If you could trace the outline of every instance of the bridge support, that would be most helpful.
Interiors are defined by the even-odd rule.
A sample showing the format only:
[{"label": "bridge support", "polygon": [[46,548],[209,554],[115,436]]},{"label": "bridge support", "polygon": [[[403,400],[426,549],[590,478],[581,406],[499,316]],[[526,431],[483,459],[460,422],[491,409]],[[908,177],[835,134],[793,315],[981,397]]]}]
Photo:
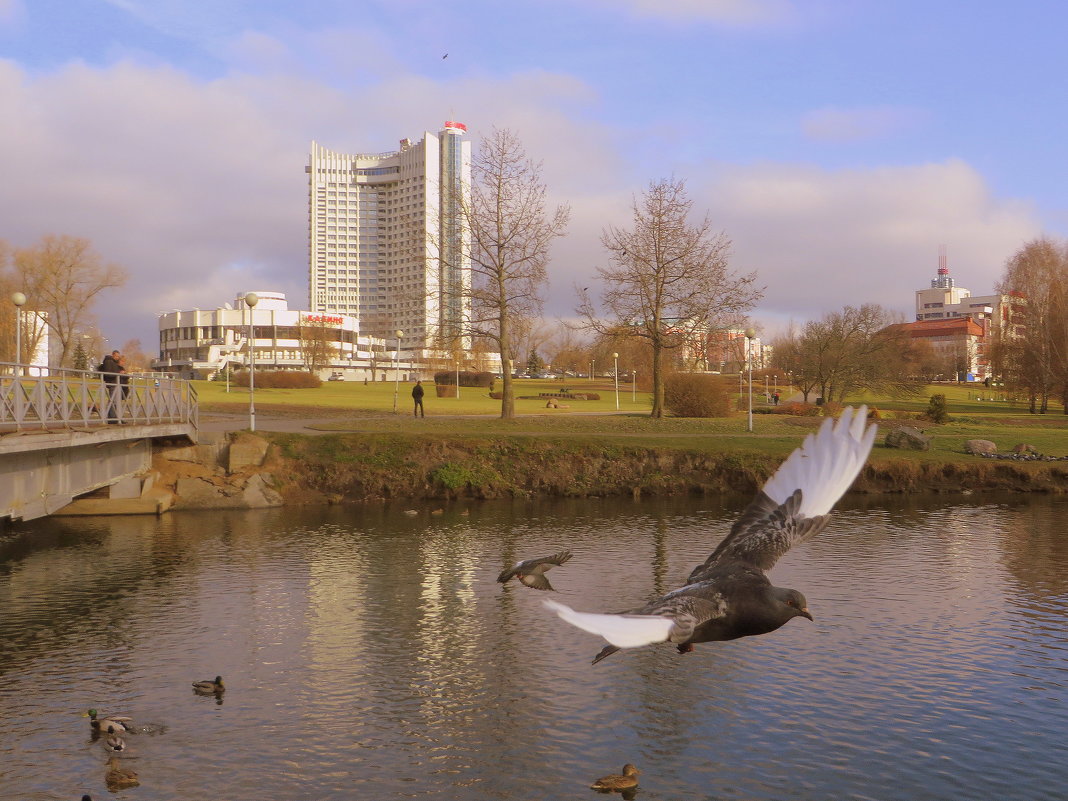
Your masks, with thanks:
[{"label": "bridge support", "polygon": [[[26,438],[37,440],[32,448],[0,448],[0,518],[9,517],[15,520],[30,520],[51,514],[70,503],[74,497],[111,484],[125,477],[143,473],[151,467],[152,440],[146,437],[132,438],[95,439],[91,436],[44,434]],[[8,444],[10,437],[4,437],[4,445]]]}]

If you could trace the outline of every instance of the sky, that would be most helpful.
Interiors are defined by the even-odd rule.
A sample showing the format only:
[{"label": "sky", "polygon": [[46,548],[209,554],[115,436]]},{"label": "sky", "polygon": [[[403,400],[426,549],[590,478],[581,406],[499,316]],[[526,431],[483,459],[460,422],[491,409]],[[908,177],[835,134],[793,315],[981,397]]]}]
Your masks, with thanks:
[{"label": "sky", "polygon": [[944,245],[952,277],[975,294],[992,293],[1007,260],[1032,238],[1068,235],[1063,159],[1068,123],[1062,83],[1068,71],[1068,3],[1041,0],[450,0],[0,0],[0,238],[15,248],[32,246],[47,234],[85,237],[104,261],[124,266],[131,279],[97,304],[100,329],[116,345],[134,337],[155,353],[159,312],[216,307],[247,291],[284,291],[295,309],[307,305],[307,187],[305,169],[312,140],[339,152],[384,152],[454,119],[467,124],[474,146],[495,127],[514,130],[541,169],[552,203],[571,206],[569,233],[554,246],[544,307],[548,318],[574,316],[576,294],[608,260],[599,240],[606,225],[629,226],[631,205],[654,180],[684,179],[698,219],[706,215],[731,242],[731,269],[755,273],[766,292],[751,317],[766,338],[845,306],[876,302],[911,319],[916,290],[930,286]]}]

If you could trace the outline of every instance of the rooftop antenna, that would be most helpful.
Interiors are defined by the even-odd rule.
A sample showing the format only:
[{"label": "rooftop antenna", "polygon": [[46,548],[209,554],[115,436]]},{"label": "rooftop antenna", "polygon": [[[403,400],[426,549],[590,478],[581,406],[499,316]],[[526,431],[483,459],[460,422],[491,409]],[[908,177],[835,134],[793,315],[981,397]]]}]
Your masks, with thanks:
[{"label": "rooftop antenna", "polygon": [[954,287],[954,279],[950,277],[948,267],[947,248],[945,244],[939,245],[937,278],[931,281],[931,288],[938,288],[947,289]]}]

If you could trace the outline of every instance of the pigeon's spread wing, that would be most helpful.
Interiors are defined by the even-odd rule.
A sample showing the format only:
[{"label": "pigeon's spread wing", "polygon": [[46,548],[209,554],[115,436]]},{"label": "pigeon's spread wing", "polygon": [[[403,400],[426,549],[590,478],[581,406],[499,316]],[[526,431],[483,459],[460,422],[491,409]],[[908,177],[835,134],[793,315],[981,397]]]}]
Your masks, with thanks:
[{"label": "pigeon's spread wing", "polygon": [[[561,565],[568,561],[572,555],[569,550],[564,550],[554,555],[520,561],[516,565],[501,572],[496,580],[503,584],[517,574],[527,575],[536,574],[540,579],[543,573],[552,567]],[[541,589],[551,589],[545,580],[545,586],[541,586],[524,581],[526,585]]]},{"label": "pigeon's spread wing", "polygon": [[689,641],[697,627],[708,620],[725,614],[726,608],[722,601],[712,601],[692,596],[677,595],[659,600],[645,607],[637,613],[603,614],[578,612],[558,602],[546,600],[542,603],[567,622],[581,629],[599,635],[618,648],[628,648],[669,641],[678,643]]},{"label": "pigeon's spread wing", "polygon": [[817,433],[808,435],[801,446],[788,457],[738,519],[727,536],[704,564],[697,567],[691,574],[690,581],[698,580],[705,570],[729,560],[741,561],[766,570],[793,546],[812,537],[826,526],[831,509],[856,478],[870,453],[877,427],[873,425],[866,427],[867,407],[861,406],[857,411],[848,406],[837,421],[826,419]]},{"label": "pigeon's spread wing", "polygon": [[534,589],[545,591],[552,591],[553,589],[550,583],[541,570],[537,570],[532,573],[523,574],[520,580],[523,584]]}]

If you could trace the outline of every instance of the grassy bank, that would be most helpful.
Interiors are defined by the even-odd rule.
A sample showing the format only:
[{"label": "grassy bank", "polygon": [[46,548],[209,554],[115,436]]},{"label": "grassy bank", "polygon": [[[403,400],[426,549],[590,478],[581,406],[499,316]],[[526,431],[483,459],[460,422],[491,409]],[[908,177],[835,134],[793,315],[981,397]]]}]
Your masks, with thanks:
[{"label": "grassy bank", "polygon": [[[540,494],[566,495],[658,494],[754,490],[821,419],[760,413],[766,406],[758,403],[751,433],[744,413],[723,419],[649,419],[646,408],[614,411],[614,392],[602,392],[602,400],[571,404],[568,409],[546,409],[543,401],[516,402],[520,417],[501,421],[498,403],[477,390],[461,388],[461,399],[427,399],[428,418],[413,419],[405,403],[396,416],[392,412],[394,386],[335,383],[313,390],[256,390],[256,406],[261,414],[288,414],[320,420],[315,427],[332,435],[319,437],[271,434],[285,460],[286,483],[292,496],[325,496],[350,499],[493,497]],[[929,451],[905,451],[884,447],[882,433],[856,489],[869,492],[936,491],[951,492],[984,489],[1068,492],[1068,462],[1016,462],[987,460],[963,452],[967,439],[989,439],[1004,453],[1023,443],[1051,456],[1068,456],[1068,418],[1061,414],[1033,415],[1005,400],[988,400],[979,387],[938,386],[930,389],[947,395],[952,420],[942,425],[907,418],[926,409],[929,392],[914,399],[857,398],[879,409],[883,432],[896,425],[917,426],[932,438]],[[229,400],[217,385],[201,395],[205,413],[215,410],[241,411],[247,407],[247,392]],[[517,381],[518,394],[533,397],[559,386],[559,382]],[[639,392],[633,406],[648,404]]]}]

